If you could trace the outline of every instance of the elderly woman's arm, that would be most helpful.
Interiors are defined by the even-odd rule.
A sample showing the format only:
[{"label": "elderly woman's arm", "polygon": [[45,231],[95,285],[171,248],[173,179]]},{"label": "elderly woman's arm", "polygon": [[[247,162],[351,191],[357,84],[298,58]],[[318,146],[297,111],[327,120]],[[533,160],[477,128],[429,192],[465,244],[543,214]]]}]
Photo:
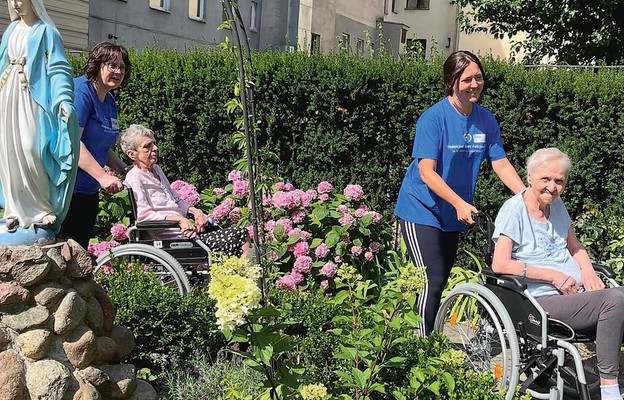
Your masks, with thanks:
[{"label": "elderly woman's arm", "polygon": [[495,273],[521,276],[526,273],[526,279],[532,281],[546,282],[554,286],[563,294],[570,294],[577,293],[579,288],[578,284],[575,279],[559,271],[551,269],[543,268],[533,265],[526,265],[522,262],[512,259],[511,255],[513,246],[513,240],[502,233],[498,238],[495,248],[492,264],[492,269]]},{"label": "elderly woman's arm", "polygon": [[583,285],[585,289],[589,291],[603,289],[605,286],[601,279],[597,275],[590,260],[587,252],[578,240],[572,227],[570,227],[567,239],[567,247],[573,258],[580,267]]}]

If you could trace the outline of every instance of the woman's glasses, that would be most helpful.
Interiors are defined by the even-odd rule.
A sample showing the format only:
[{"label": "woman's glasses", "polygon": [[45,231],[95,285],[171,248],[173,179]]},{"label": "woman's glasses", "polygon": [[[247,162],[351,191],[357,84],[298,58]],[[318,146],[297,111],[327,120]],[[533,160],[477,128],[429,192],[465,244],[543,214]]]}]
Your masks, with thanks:
[{"label": "woman's glasses", "polygon": [[110,72],[116,73],[120,73],[125,74],[127,70],[126,66],[122,64],[110,63],[105,63],[105,65]]}]

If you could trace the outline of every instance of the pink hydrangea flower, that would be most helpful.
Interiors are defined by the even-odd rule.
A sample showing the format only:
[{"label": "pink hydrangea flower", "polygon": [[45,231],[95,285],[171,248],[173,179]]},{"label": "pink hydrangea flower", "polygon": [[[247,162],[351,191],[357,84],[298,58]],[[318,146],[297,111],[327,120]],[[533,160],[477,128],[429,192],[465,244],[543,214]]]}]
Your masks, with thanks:
[{"label": "pink hydrangea flower", "polygon": [[365,251],[364,258],[368,261],[372,261],[374,257],[374,255],[371,251],[367,251],[366,253]]},{"label": "pink hydrangea flower", "polygon": [[231,209],[235,206],[235,202],[234,199],[231,198],[227,198],[223,200],[222,204],[226,205],[229,209]]},{"label": "pink hydrangea flower", "polygon": [[115,271],[113,265],[109,262],[107,263],[105,263],[102,267],[103,273],[106,275],[112,275]]},{"label": "pink hydrangea flower", "polygon": [[282,190],[287,191],[291,191],[295,188],[294,187],[291,183],[285,183],[282,189]]},{"label": "pink hydrangea flower", "polygon": [[300,240],[303,241],[307,242],[308,241],[311,239],[311,235],[309,232],[302,230],[298,228],[293,228],[288,234],[289,236],[294,235],[300,235]]},{"label": "pink hydrangea flower", "polygon": [[342,227],[343,226],[349,225],[354,223],[355,221],[354,217],[349,214],[345,214],[340,218],[339,217],[338,221]]},{"label": "pink hydrangea flower", "polygon": [[282,191],[278,191],[273,195],[272,202],[274,206],[278,208],[291,209],[297,205],[295,199],[291,193]]},{"label": "pink hydrangea flower", "polygon": [[232,193],[237,196],[247,196],[249,193],[249,182],[245,180],[238,180],[233,182],[233,186]]},{"label": "pink hydrangea flower", "polygon": [[323,181],[318,184],[317,191],[318,193],[323,194],[329,193],[333,190],[333,186],[328,182],[327,181]]},{"label": "pink hydrangea flower", "polygon": [[264,207],[269,207],[273,206],[273,201],[271,197],[269,196],[263,195],[262,198],[262,203]]},{"label": "pink hydrangea flower", "polygon": [[337,207],[336,211],[344,214],[347,213],[349,213],[349,208],[345,205],[342,204]]},{"label": "pink hydrangea flower", "polygon": [[341,256],[337,255],[336,257],[335,255],[334,261],[335,263],[340,264],[343,262],[343,258]]},{"label": "pink hydrangea flower", "polygon": [[372,222],[375,224],[379,223],[381,219],[381,214],[377,213],[379,212],[372,211],[368,211],[367,210],[366,215],[370,215],[372,219]]},{"label": "pink hydrangea flower", "polygon": [[331,278],[335,276],[337,272],[338,266],[334,263],[330,262],[326,262],[328,263],[324,264],[320,271],[322,275]]},{"label": "pink hydrangea flower", "polygon": [[328,246],[324,243],[321,243],[315,250],[315,255],[319,258],[324,258],[328,255],[330,250]]},{"label": "pink hydrangea flower", "polygon": [[231,207],[228,206],[228,204],[223,203],[215,207],[211,215],[215,222],[219,223],[224,217],[229,216],[230,210],[231,212]]},{"label": "pink hydrangea flower", "polygon": [[123,241],[127,239],[128,239],[127,230],[126,226],[122,224],[117,224],[112,227],[111,226],[110,232],[114,240],[119,241]]},{"label": "pink hydrangea flower", "polygon": [[328,201],[329,199],[329,195],[326,193],[324,193],[319,195],[319,199],[324,202]]},{"label": "pink hydrangea flower", "polygon": [[288,236],[292,229],[292,222],[290,219],[284,218],[280,218],[276,223],[284,227],[285,233]]},{"label": "pink hydrangea flower", "polygon": [[304,275],[294,270],[293,270],[290,275],[291,275],[296,285],[298,285],[302,282],[303,282],[305,278]]},{"label": "pink hydrangea flower", "polygon": [[295,291],[296,289],[296,284],[294,278],[290,275],[285,275],[276,280],[276,286],[284,289],[290,291]]},{"label": "pink hydrangea flower", "polygon": [[362,218],[367,213],[368,209],[369,208],[365,205],[361,205],[356,209],[355,213],[354,213],[357,218]]},{"label": "pink hydrangea flower", "polygon": [[274,186],[277,191],[281,191],[282,190],[284,186],[284,182],[276,182]]},{"label": "pink hydrangea flower", "polygon": [[293,253],[295,257],[298,257],[308,255],[310,248],[307,242],[301,241],[297,243],[296,243],[294,247]]},{"label": "pink hydrangea flower", "polygon": [[317,196],[317,191],[313,189],[309,189],[307,190],[306,191],[306,195],[313,199]]},{"label": "pink hydrangea flower", "polygon": [[347,185],[344,190],[343,193],[346,198],[351,201],[358,201],[362,199],[364,194],[362,187],[359,185]]},{"label": "pink hydrangea flower", "polygon": [[109,250],[120,245],[116,240],[112,240],[108,242],[89,243],[87,250],[92,255],[96,258],[103,254],[108,253]]},{"label": "pink hydrangea flower", "polygon": [[237,223],[240,219],[242,216],[242,212],[240,207],[235,207],[230,211],[229,216],[230,220],[234,223]]},{"label": "pink hydrangea flower", "polygon": [[321,286],[324,290],[327,290],[329,286],[329,282],[326,280],[324,280],[320,282]]},{"label": "pink hydrangea flower", "polygon": [[360,256],[363,250],[361,246],[352,246],[350,252],[356,256]]},{"label": "pink hydrangea flower", "polygon": [[296,259],[294,263],[293,270],[294,270],[300,273],[308,273],[311,271],[312,265],[312,259],[308,256],[301,256],[297,258]]},{"label": "pink hydrangea flower", "polygon": [[271,261],[275,261],[279,258],[277,253],[274,251],[269,251],[267,254],[267,258]]},{"label": "pink hydrangea flower", "polygon": [[302,210],[296,210],[291,214],[291,218],[293,222],[293,223],[298,224],[302,223],[304,220],[306,216],[306,212]]},{"label": "pink hydrangea flower", "polygon": [[344,243],[346,244],[350,244],[352,241],[349,235],[350,234],[344,234],[340,236],[340,240]]},{"label": "pink hydrangea flower", "polygon": [[200,197],[195,186],[180,180],[175,180],[171,185],[171,189],[177,194],[180,199],[185,201],[193,206],[197,205],[200,201]]},{"label": "pink hydrangea flower", "polygon": [[374,253],[375,253],[379,252],[380,248],[380,244],[377,242],[371,242],[369,246],[370,251]]},{"label": "pink hydrangea flower", "polygon": [[241,171],[232,170],[228,175],[228,180],[234,182],[240,180],[241,180],[243,175]]},{"label": "pink hydrangea flower", "polygon": [[225,195],[227,192],[222,188],[217,187],[213,189],[213,194],[219,196]]}]

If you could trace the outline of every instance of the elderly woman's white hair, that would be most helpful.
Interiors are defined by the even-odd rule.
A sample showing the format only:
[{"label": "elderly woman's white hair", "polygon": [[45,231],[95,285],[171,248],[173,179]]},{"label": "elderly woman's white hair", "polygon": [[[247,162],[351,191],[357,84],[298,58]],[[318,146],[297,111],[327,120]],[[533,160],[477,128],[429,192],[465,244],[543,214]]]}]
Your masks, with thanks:
[{"label": "elderly woman's white hair", "polygon": [[138,124],[131,124],[128,128],[123,131],[120,136],[120,145],[124,154],[131,150],[136,150],[139,144],[138,139],[142,137],[147,137],[153,140],[155,140],[154,132],[148,128],[142,125]]},{"label": "elderly woman's white hair", "polygon": [[[37,16],[41,21],[57,30],[56,26],[53,21],[48,14],[45,8],[43,0],[30,0],[34,11]],[[11,21],[15,21],[21,17],[16,13],[11,4],[13,0],[7,0],[8,8],[11,20]]]},{"label": "elderly woman's white hair", "polygon": [[555,160],[559,160],[562,164],[567,178],[569,171],[571,167],[571,162],[567,154],[564,153],[558,149],[553,147],[547,148],[539,149],[532,154],[527,160],[526,170],[528,176],[532,173],[537,169],[542,166]]}]

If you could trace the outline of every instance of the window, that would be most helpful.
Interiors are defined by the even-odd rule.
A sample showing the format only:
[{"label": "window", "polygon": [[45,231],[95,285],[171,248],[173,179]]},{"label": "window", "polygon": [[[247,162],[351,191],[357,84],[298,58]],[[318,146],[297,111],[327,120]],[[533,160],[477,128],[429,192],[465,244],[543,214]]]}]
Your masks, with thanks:
[{"label": "window", "polygon": [[421,59],[425,59],[426,53],[426,45],[427,43],[426,39],[407,39],[405,43],[405,55],[412,57],[415,57]]},{"label": "window", "polygon": [[189,17],[195,19],[199,19],[203,20],[204,18],[204,0],[189,0]]},{"label": "window", "polygon": [[407,29],[402,28],[401,30],[401,34],[400,43],[402,44],[406,44],[407,38]]},{"label": "window", "polygon": [[321,35],[313,33],[311,35],[311,46],[310,50],[311,54],[313,54],[321,51]]},{"label": "window", "polygon": [[384,0],[384,14],[388,14],[388,1],[390,0]]},{"label": "window", "polygon": [[170,9],[170,0],[149,0],[149,4],[151,8],[160,9],[160,10],[169,11]]},{"label": "window", "polygon": [[347,53],[350,52],[350,34],[346,33],[342,33],[341,42],[341,50],[347,52]]},{"label": "window", "polygon": [[415,9],[428,10],[430,9],[430,0],[406,0],[406,7],[404,8],[413,10]]},{"label": "window", "polygon": [[356,51],[358,56],[364,56],[364,40],[360,38],[356,38]]},{"label": "window", "polygon": [[250,23],[250,30],[255,32],[258,30],[257,17],[257,12],[258,4],[255,0],[251,2]]},{"label": "window", "polygon": [[391,9],[393,13],[397,13],[396,8],[396,0],[391,0]]}]

